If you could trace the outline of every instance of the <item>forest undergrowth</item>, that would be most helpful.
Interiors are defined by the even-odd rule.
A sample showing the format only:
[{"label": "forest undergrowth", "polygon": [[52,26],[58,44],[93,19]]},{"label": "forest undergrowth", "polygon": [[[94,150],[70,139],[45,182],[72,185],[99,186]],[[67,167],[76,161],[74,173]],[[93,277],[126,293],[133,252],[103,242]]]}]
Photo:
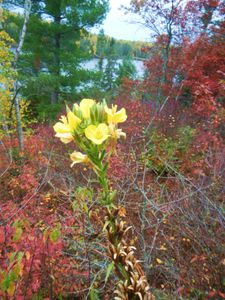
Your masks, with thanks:
[{"label": "forest undergrowth", "polygon": [[[129,234],[131,241],[138,249],[138,258],[141,262],[156,299],[224,299],[224,271],[223,192],[223,152],[222,141],[209,133],[204,137],[194,126],[196,121],[189,115],[188,110],[183,109],[176,103],[168,103],[161,113],[155,113],[151,105],[129,100],[123,97],[116,102],[126,107],[128,119],[123,125],[123,131],[127,133],[127,139],[118,145],[117,154],[112,156],[109,169],[110,187],[118,191],[116,202],[121,209],[132,229]],[[92,183],[94,175],[89,168],[81,165],[71,168],[70,162],[64,153],[72,151],[70,144],[66,148],[54,138],[52,128],[46,125],[35,125],[25,140],[25,151],[21,154],[16,143],[12,145],[5,139],[3,146],[7,149],[12,148],[13,161],[8,161],[7,152],[1,151],[1,217],[1,231],[0,240],[3,247],[1,253],[1,295],[18,299],[49,299],[60,296],[67,299],[85,299],[88,294],[103,299],[109,299],[114,289],[115,277],[112,275],[105,280],[109,260],[107,254],[107,244],[102,229],[102,216],[106,210],[98,205],[96,195],[99,187]],[[177,128],[183,128],[185,135],[179,132]],[[149,120],[153,124],[148,128]]]}]

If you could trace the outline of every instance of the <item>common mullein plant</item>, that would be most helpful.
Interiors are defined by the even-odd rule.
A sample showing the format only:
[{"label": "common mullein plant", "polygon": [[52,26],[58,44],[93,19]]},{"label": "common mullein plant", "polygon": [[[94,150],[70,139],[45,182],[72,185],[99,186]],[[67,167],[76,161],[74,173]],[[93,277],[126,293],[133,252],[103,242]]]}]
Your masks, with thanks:
[{"label": "common mullein plant", "polygon": [[60,118],[60,122],[57,122],[53,127],[58,138],[64,143],[74,142],[76,150],[70,154],[71,162],[71,167],[79,163],[83,163],[89,166],[95,173],[101,187],[100,201],[100,205],[106,208],[107,214],[104,221],[104,228],[109,244],[109,255],[111,262],[109,269],[115,271],[120,280],[115,291],[115,300],[142,299],[146,300],[154,299],[154,296],[150,293],[148,284],[139,262],[135,257],[134,253],[136,249],[128,242],[125,236],[129,228],[124,220],[125,214],[121,213],[121,208],[118,208],[114,203],[116,192],[110,190],[107,176],[107,172],[110,156],[115,152],[118,139],[127,136],[118,126],[121,123],[125,122],[127,118],[126,111],[124,108],[117,110],[117,105],[113,105],[110,109],[105,102],[98,102],[92,99],[84,99],[78,104],[74,104],[72,110],[67,107],[67,115]]}]

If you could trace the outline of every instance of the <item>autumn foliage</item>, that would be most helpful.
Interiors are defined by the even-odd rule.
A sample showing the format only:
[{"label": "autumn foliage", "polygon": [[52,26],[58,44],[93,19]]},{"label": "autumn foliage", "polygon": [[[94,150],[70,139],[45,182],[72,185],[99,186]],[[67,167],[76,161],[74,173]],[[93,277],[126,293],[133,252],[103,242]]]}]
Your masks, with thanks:
[{"label": "autumn foliage", "polygon": [[[127,135],[126,141],[117,144],[117,153],[111,157],[108,172],[110,180],[110,190],[117,190],[116,204],[121,208],[120,214],[125,215],[132,227],[129,237],[137,248],[145,273],[156,299],[225,299],[224,274],[224,201],[223,197],[224,153],[225,43],[224,39],[225,23],[222,19],[211,26],[212,11],[216,10],[219,17],[224,16],[225,9],[222,1],[189,1],[180,19],[179,9],[174,13],[175,23],[179,22],[184,34],[178,43],[171,43],[166,62],[164,52],[168,44],[168,36],[164,34],[158,36],[152,47],[142,50],[149,54],[149,59],[145,61],[146,74],[143,80],[131,80],[124,77],[119,96],[115,101],[118,107],[125,107],[128,116],[127,121],[121,127]],[[93,172],[85,166],[70,167],[71,162],[68,155],[73,150],[71,145],[62,145],[54,136],[52,125],[46,124],[30,125],[30,130],[26,133],[24,154],[19,151],[16,137],[11,138],[4,136],[0,142],[0,299],[7,299],[103,299],[110,299],[117,278],[109,272],[106,240],[102,232],[102,217],[106,212],[96,204],[99,187],[95,181]],[[187,17],[193,18],[201,30],[195,32],[193,37],[188,34],[191,22],[187,23]],[[145,3],[156,4],[157,1],[132,1],[138,12]],[[8,159],[11,152],[13,160]]]}]

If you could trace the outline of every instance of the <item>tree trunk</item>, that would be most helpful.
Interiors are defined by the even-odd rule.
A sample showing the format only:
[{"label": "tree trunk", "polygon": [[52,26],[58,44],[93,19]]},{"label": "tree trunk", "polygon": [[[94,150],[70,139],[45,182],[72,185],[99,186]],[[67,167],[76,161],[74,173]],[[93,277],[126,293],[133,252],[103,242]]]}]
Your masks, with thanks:
[{"label": "tree trunk", "polygon": [[60,30],[61,20],[61,1],[60,1],[56,15],[54,17],[54,23],[55,23],[57,28],[56,32],[54,36],[55,43],[54,60],[53,76],[56,78],[56,84],[55,89],[51,94],[51,104],[55,104],[59,102],[59,94],[60,68],[60,60],[61,40],[61,34]]},{"label": "tree trunk", "polygon": [[158,89],[156,103],[158,107],[159,110],[164,100],[163,97],[163,87],[166,82],[166,74],[168,70],[168,65],[170,53],[170,49],[172,38],[172,33],[171,29],[168,33],[168,40],[164,51],[164,48],[162,51],[163,61],[162,70],[162,74],[160,80],[159,88]]},{"label": "tree trunk", "polygon": [[[1,105],[1,101],[0,104],[0,121],[2,125],[2,127],[4,131],[4,132],[9,140],[10,142],[11,140],[11,138],[8,124],[7,123],[5,116],[3,112],[2,106]],[[12,160],[12,150],[10,146],[8,152],[9,159],[10,163]]]},{"label": "tree trunk", "polygon": [[15,104],[16,120],[17,128],[17,132],[19,143],[19,147],[22,152],[24,149],[24,137],[22,125],[20,110],[19,101],[18,97],[16,97],[15,100]]},{"label": "tree trunk", "polygon": [[51,94],[51,104],[53,105],[57,103],[58,103],[59,99],[59,94],[58,90],[54,90],[56,91],[52,91]]},{"label": "tree trunk", "polygon": [[23,26],[21,31],[19,40],[18,45],[15,52],[14,57],[14,62],[15,66],[16,66],[19,56],[23,46],[26,33],[27,29],[27,24],[29,20],[30,13],[32,4],[31,0],[25,0],[24,9],[24,19]]},{"label": "tree trunk", "polygon": [[[25,0],[24,9],[24,19],[23,26],[21,31],[19,40],[18,45],[15,52],[14,57],[13,65],[15,70],[17,69],[17,62],[23,46],[26,33],[27,29],[27,23],[28,23],[32,4],[31,0]],[[19,143],[20,150],[23,151],[24,149],[24,137],[21,119],[20,108],[18,95],[17,90],[18,85],[19,84],[15,83],[14,88],[15,99],[14,101],[15,105],[16,117],[17,131]]]}]

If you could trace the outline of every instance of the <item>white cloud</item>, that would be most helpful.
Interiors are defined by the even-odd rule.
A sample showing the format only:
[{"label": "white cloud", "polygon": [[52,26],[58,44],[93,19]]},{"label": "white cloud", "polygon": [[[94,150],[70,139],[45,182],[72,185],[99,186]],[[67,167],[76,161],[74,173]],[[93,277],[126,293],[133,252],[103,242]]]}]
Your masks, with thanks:
[{"label": "white cloud", "polygon": [[[150,40],[150,36],[147,29],[146,29],[142,26],[136,22],[135,24],[134,20],[138,18],[131,15],[133,14],[129,14],[125,15],[125,11],[121,8],[122,5],[127,6],[129,6],[130,0],[110,0],[110,10],[103,24],[100,28],[103,28],[106,34],[118,39],[133,40],[144,40],[148,41]],[[94,32],[98,32],[99,28],[98,30],[95,29]]]}]

